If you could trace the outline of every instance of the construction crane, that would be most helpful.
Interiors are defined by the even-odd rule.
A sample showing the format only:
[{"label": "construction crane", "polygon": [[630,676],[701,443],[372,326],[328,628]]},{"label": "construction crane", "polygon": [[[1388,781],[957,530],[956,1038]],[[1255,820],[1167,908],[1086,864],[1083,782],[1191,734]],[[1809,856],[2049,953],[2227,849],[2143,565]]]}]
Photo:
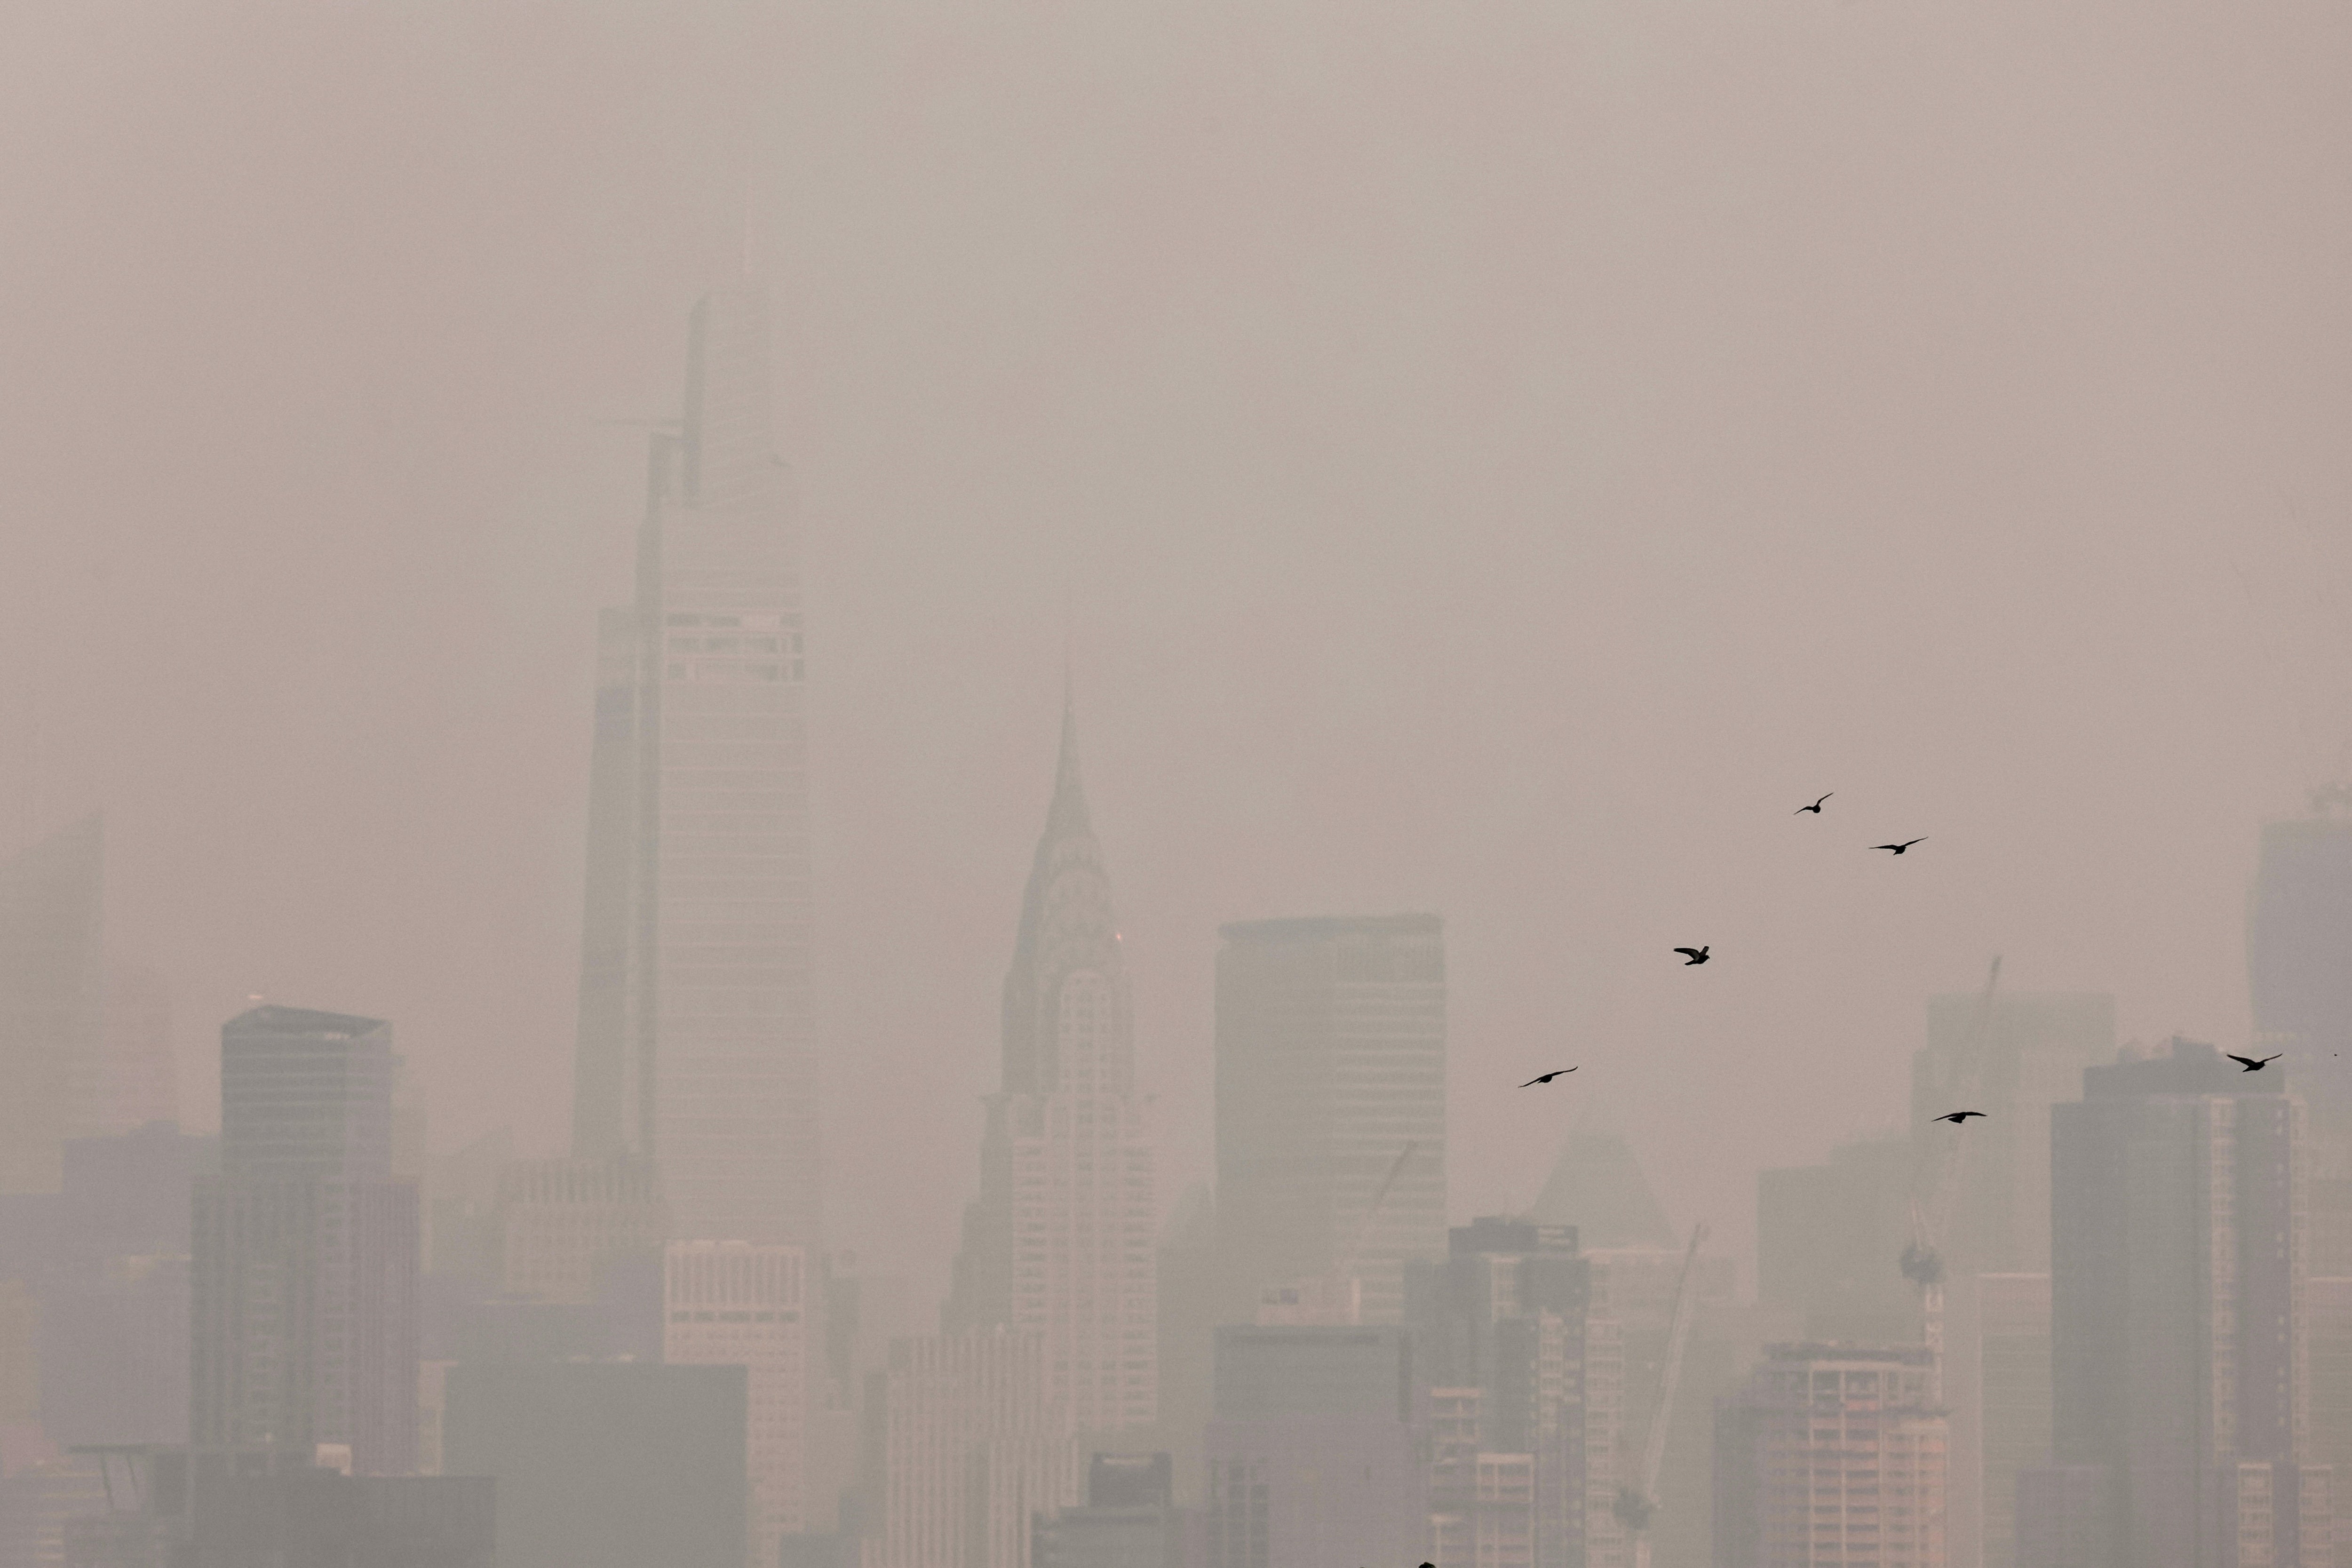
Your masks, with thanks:
[{"label": "construction crane", "polygon": [[[1899,1262],[1903,1275],[1921,1288],[1923,1339],[1933,1356],[1932,1366],[1940,1380],[1944,1349],[1944,1287],[1948,1270],[1941,1251],[1960,1173],[1975,1140],[1961,1130],[1961,1135],[1952,1139],[1950,1154],[1942,1161],[1935,1181],[1922,1192],[1923,1184],[1915,1176],[1909,1207],[1911,1237]],[[1980,1081],[1983,1055],[2002,962],[1994,956],[1970,1030],[1953,1064],[1947,1096],[1973,1094]],[[1924,1171],[1928,1151],[1923,1141],[1916,1171]]]},{"label": "construction crane", "polygon": [[1657,1508],[1656,1499],[1679,1374],[1696,1305],[1693,1279],[1697,1252],[1708,1231],[1702,1223],[1694,1227],[1675,1294],[1665,1354],[1645,1446],[1634,1485],[1621,1488],[1612,1513],[1635,1537],[1633,1568],[1648,1568],[1650,1557],[1649,1528]]},{"label": "construction crane", "polygon": [[1360,1263],[1362,1254],[1370,1238],[1373,1226],[1396,1180],[1417,1149],[1417,1141],[1407,1141],[1376,1189],[1349,1248],[1335,1258],[1334,1274],[1344,1290]]}]

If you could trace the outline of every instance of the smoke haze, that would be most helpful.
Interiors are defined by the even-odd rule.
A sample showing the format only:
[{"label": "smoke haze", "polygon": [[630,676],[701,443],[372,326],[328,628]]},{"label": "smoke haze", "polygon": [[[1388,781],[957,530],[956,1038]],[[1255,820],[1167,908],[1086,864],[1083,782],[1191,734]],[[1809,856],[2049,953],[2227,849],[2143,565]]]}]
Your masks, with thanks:
[{"label": "smoke haze", "polygon": [[[675,416],[687,308],[750,258],[774,301],[780,432],[806,515],[831,1238],[936,1288],[975,1176],[982,1095],[997,1087],[997,992],[1051,779],[1066,640],[1171,1203],[1211,1171],[1211,969],[1218,921],[1289,914],[1436,910],[1447,920],[1454,1217],[1524,1208],[1587,1107],[1622,1123],[1675,1220],[1748,1245],[1756,1173],[1902,1118],[1927,994],[1973,989],[1996,952],[2016,989],[2113,992],[2122,1036],[2245,1039],[2244,909],[2258,825],[2352,762],[2346,659],[2352,18],[2340,8],[1799,0],[1661,6],[1392,4],[180,6],[25,0],[0,20],[4,529],[0,533],[0,848],[105,807],[110,940],[172,979],[186,1120],[215,1121],[219,1026],[248,995],[392,1019],[431,1097],[436,1149],[510,1123],[528,1152],[568,1135],[595,611],[628,595],[645,432],[613,421]],[[1540,1096],[1512,1086],[1572,1062],[1583,1070]],[[1927,834],[1899,863],[1866,847]]]}]

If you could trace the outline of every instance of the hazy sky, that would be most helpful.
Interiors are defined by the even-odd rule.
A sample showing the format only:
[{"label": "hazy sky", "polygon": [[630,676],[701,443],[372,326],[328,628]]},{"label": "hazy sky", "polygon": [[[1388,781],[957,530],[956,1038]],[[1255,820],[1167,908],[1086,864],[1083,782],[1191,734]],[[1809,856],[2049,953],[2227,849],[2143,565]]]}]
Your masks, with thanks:
[{"label": "hazy sky", "polygon": [[[1996,951],[2017,988],[2113,990],[2126,1035],[2244,1037],[2243,906],[2258,824],[2351,763],[2352,10],[2306,0],[2252,6],[1984,0],[965,4],[281,5],[20,0],[0,11],[0,845],[105,805],[113,936],[173,977],[191,1120],[214,1124],[218,1025],[247,995],[389,1016],[430,1089],[443,1148],[503,1123],[550,1153],[567,1135],[594,611],[628,595],[643,433],[597,421],[676,412],[687,309],[749,248],[776,302],[782,430],[808,513],[835,1243],[936,1280],[978,1172],[979,1096],[995,1086],[997,994],[1050,778],[1065,626],[1075,642],[1086,773],[1122,916],[1171,1201],[1210,1168],[1211,968],[1220,920],[1433,910],[1449,921],[1456,1217],[1525,1205],[1581,1107],[1604,1105],[1632,1133],[1674,1217],[1747,1244],[1755,1172],[1899,1120],[1927,993],[1974,987]],[[1571,1061],[1584,1070],[1547,1093],[1510,1086]],[[1865,847],[1927,833],[1899,863]]]}]

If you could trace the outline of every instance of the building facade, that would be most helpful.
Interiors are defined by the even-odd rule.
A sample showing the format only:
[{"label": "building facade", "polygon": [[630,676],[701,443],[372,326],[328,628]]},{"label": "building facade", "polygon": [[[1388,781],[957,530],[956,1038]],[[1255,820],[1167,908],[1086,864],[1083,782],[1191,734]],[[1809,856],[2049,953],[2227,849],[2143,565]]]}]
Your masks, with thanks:
[{"label": "building facade", "polygon": [[1948,1427],[1934,1392],[1932,1356],[1924,1346],[1770,1345],[1747,1392],[1718,1403],[1716,1426],[1715,1563],[1717,1568],[1822,1568],[1868,1563],[1877,1568],[1943,1568],[1948,1562],[1945,1531]]},{"label": "building facade", "polygon": [[663,1361],[669,1365],[740,1365],[748,1368],[747,1479],[751,1568],[766,1568],[776,1562],[782,1537],[802,1531],[805,1525],[811,1317],[806,1255],[800,1247],[706,1241],[670,1243],[666,1255]]},{"label": "building facade", "polygon": [[1429,1515],[1419,1384],[1409,1331],[1397,1326],[1231,1326],[1217,1330],[1213,1411],[1205,1436],[1207,1483],[1202,1537],[1205,1568],[1362,1568],[1363,1564],[1418,1562],[1429,1539]]},{"label": "building facade", "polygon": [[667,1237],[668,1213],[651,1162],[624,1156],[601,1160],[544,1160],[512,1162],[499,1172],[495,1203],[501,1253],[500,1287],[507,1296],[542,1301],[584,1303],[596,1300],[599,1271],[617,1259],[639,1257],[661,1247]]},{"label": "building facade", "polygon": [[2333,1560],[2327,1467],[2311,1462],[2302,1110],[2279,1067],[2247,1075],[2209,1046],[2175,1039],[2168,1055],[2087,1068],[2082,1099],[2053,1112],[2053,1467],[2020,1479],[2019,1562],[2037,1563],[2078,1548],[2105,1553],[2080,1568],[2320,1568]]},{"label": "building facade", "polygon": [[1217,1186],[1223,1279],[1236,1296],[1225,1321],[1242,1322],[1264,1289],[1338,1276],[1360,1280],[1364,1321],[1392,1324],[1402,1320],[1405,1262],[1445,1256],[1445,977],[1442,924],[1434,915],[1258,921],[1223,925],[1217,963],[1215,1076]]},{"label": "building facade", "polygon": [[191,1440],[195,1448],[310,1454],[320,1445],[347,1445],[361,1475],[406,1475],[415,1465],[419,1337],[419,1221],[416,1186],[391,1179],[391,1095],[400,1069],[388,1025],[380,1020],[265,1005],[235,1017],[223,1027],[221,1173],[195,1182],[191,1332]]},{"label": "building facade", "polygon": [[76,1092],[99,1053],[103,1014],[103,958],[101,946],[102,827],[94,816],[37,842],[0,866],[0,1194],[53,1193],[60,1189],[63,1144],[69,1138],[97,1130]]},{"label": "building facade", "polygon": [[893,1342],[887,1371],[878,1374],[868,1439],[877,1446],[875,1507],[862,1551],[863,1568],[1027,1568],[1033,1561],[1034,1522],[1079,1502],[1077,1450],[1066,1408],[1051,1399],[1044,1334],[1038,1331],[993,1328]]},{"label": "building facade", "polygon": [[653,438],[647,517],[640,533],[636,605],[601,620],[572,1153],[586,1160],[635,1155],[659,1166],[675,1236],[820,1247],[817,1050],[811,995],[812,896],[799,529],[785,468],[774,449],[764,300],[747,284],[709,293],[692,317],[684,421]]},{"label": "building facade", "polygon": [[1074,716],[1066,701],[1054,795],[1028,880],[1003,1005],[1003,1090],[988,1100],[979,1199],[968,1208],[945,1324],[950,1331],[1011,1327],[1043,1333],[1049,1400],[1066,1408],[1078,1431],[1101,1435],[1149,1425],[1156,1417],[1158,1342],[1153,1159],[1135,1085],[1131,1002],[1108,886],[1078,774]]}]

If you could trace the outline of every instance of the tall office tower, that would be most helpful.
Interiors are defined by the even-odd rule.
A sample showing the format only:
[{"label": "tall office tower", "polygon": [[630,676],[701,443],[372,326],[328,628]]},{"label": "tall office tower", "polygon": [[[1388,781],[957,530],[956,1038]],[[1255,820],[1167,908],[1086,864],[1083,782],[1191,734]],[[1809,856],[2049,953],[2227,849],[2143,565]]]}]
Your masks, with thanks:
[{"label": "tall office tower", "polygon": [[102,826],[95,815],[26,848],[0,867],[0,1194],[51,1193],[59,1189],[63,1142],[90,1130],[76,1092],[100,1044],[103,1009],[101,933]]},{"label": "tall office tower", "polygon": [[864,1547],[863,1568],[1027,1568],[1034,1560],[1033,1522],[1079,1500],[1079,1470],[1066,1411],[1051,1400],[1041,1331],[998,1328],[894,1342],[887,1372],[877,1374],[879,1422],[869,1427],[869,1441],[878,1438],[878,1500]]},{"label": "tall office tower", "polygon": [[1446,1259],[1407,1265],[1405,1317],[1415,1347],[1414,1372],[1427,1401],[1432,1435],[1432,1549],[1436,1568],[1473,1568],[1499,1562],[1526,1562],[1532,1568],[1578,1568],[1585,1559],[1587,1419],[1584,1354],[1593,1269],[1579,1254],[1574,1229],[1490,1216],[1451,1230]]},{"label": "tall office tower", "polygon": [[749,1568],[771,1568],[777,1561],[781,1539],[803,1529],[807,1451],[810,1303],[805,1254],[799,1247],[734,1242],[671,1242],[666,1257],[663,1361],[667,1364],[742,1365],[749,1369],[749,1417],[747,1459],[751,1516]]},{"label": "tall office tower", "polygon": [[358,1474],[403,1475],[415,1466],[419,1349],[419,1225],[415,1185],[391,1179],[393,1091],[400,1070],[386,1022],[266,1005],[223,1026],[221,1172],[194,1184],[191,1445],[200,1450],[257,1449],[304,1456],[323,1446],[347,1445]]},{"label": "tall office tower", "polygon": [[1716,1426],[1715,1568],[1813,1568],[1817,1564],[1873,1564],[1876,1568],[1945,1568],[1946,1421],[1933,1396],[1932,1355],[1926,1346],[1770,1345],[1746,1394],[1718,1403]]},{"label": "tall office tower", "polygon": [[1917,1173],[1913,1139],[1884,1137],[1836,1146],[1824,1164],[1762,1171],[1759,1179],[1758,1295],[1767,1318],[1810,1341],[1900,1343],[1921,1339],[1920,1293],[1900,1273],[1900,1259],[1910,1237],[1909,1199]]},{"label": "tall office tower", "polygon": [[1223,1279],[1234,1293],[1225,1321],[1244,1321],[1265,1287],[1330,1279],[1360,1280],[1364,1321],[1378,1324],[1400,1321],[1405,1261],[1445,1256],[1445,990],[1442,924],[1435,915],[1276,920],[1224,924],[1216,964],[1216,1149]]},{"label": "tall office tower", "polygon": [[551,1302],[587,1303],[596,1300],[600,1268],[660,1248],[668,1233],[667,1211],[652,1167],[646,1162],[621,1157],[603,1160],[538,1160],[509,1163],[499,1173],[495,1203],[501,1246],[500,1289],[509,1297]]},{"label": "tall office tower", "polygon": [[2310,1463],[2300,1102],[2287,1096],[2281,1070],[2246,1075],[2208,1046],[2176,1039],[2168,1056],[2087,1068],[2082,1100],[2055,1108],[2053,1129],[2053,1467],[2020,1477],[2019,1561],[2047,1563],[2062,1542],[2102,1543],[2103,1558],[2065,1561],[2081,1568],[2320,1568],[2331,1559],[2327,1468]]},{"label": "tall office tower", "polygon": [[1214,1413],[1205,1437],[1208,1486],[1203,1531],[1205,1568],[1361,1568],[1362,1564],[1417,1562],[1427,1540],[1426,1474],[1420,1450],[1420,1414],[1411,1335],[1400,1327],[1235,1326],[1217,1330]]},{"label": "tall office tower", "polygon": [[81,1118],[81,1136],[108,1136],[130,1132],[152,1123],[179,1121],[177,1069],[172,1044],[170,990],[161,975],[142,967],[110,966],[105,974],[99,1042],[88,1069],[80,1075],[76,1099],[88,1108]]},{"label": "tall office tower", "polygon": [[2336,1145],[2352,1140],[2352,1079],[2336,1053],[2352,1050],[2352,786],[2337,784],[2311,792],[2309,816],[2265,824],[2261,832],[2257,870],[2249,901],[2247,948],[2255,1055],[2285,1052],[2297,1069],[2298,1090],[2308,1102],[2312,1134],[2320,1142]]},{"label": "tall office tower", "polygon": [[581,1157],[649,1156],[660,1169],[675,1236],[818,1247],[820,1206],[816,1054],[810,978],[812,901],[798,522],[772,436],[764,301],[748,284],[709,294],[693,314],[683,424],[653,438],[647,516],[640,534],[636,605],[600,621],[598,710],[593,747],[572,1153]]},{"label": "tall office tower", "polygon": [[1042,1331],[1050,1394],[1081,1432],[1109,1433],[1150,1424],[1155,1415],[1157,1352],[1152,1157],[1135,1087],[1130,997],[1098,842],[1091,827],[1076,756],[1074,715],[1066,698],[1055,791],[1028,880],[1003,1006],[1003,1090],[988,1101],[979,1199],[968,1208],[944,1324],[950,1331],[1010,1327]]}]

